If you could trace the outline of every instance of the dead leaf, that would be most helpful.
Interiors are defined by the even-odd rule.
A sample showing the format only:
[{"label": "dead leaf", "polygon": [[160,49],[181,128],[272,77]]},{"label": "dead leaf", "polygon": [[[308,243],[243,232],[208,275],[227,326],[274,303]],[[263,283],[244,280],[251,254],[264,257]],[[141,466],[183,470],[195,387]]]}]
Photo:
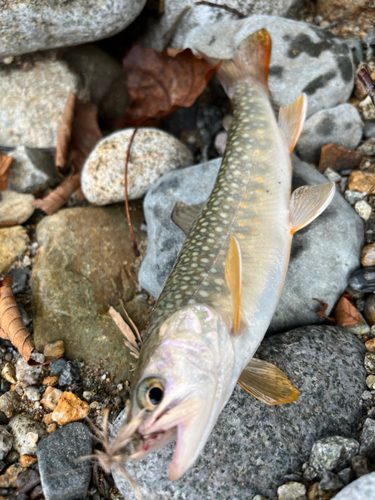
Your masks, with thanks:
[{"label": "dead leaf", "polygon": [[7,180],[9,176],[9,170],[12,164],[13,160],[13,156],[1,155],[0,156],[0,191],[3,191],[7,189]]},{"label": "dead leaf", "polygon": [[[140,348],[139,348],[135,334],[123,318],[120,313],[118,313],[111,305],[108,311],[113,320],[121,331],[125,337],[125,345],[129,348],[131,353],[135,358],[139,357]],[[136,328],[133,322],[132,321],[132,325]],[[138,330],[136,329],[136,330],[138,334]]]},{"label": "dead leaf", "polygon": [[335,309],[334,314],[336,321],[339,326],[347,327],[351,327],[355,326],[359,324],[365,324],[358,310],[351,303],[346,296],[342,296],[337,304]]},{"label": "dead leaf", "polygon": [[7,276],[2,280],[0,280],[0,336],[11,341],[13,345],[17,348],[26,361],[29,360],[34,347],[29,331],[25,327],[17,304],[12,289],[12,283],[13,279],[11,276]]},{"label": "dead leaf", "polygon": [[49,215],[53,214],[67,202],[72,194],[80,187],[80,179],[81,173],[73,174],[70,178],[64,180],[61,184],[48,195],[42,199],[37,199],[33,200],[32,204],[37,208],[42,210]]},{"label": "dead leaf", "polygon": [[128,76],[128,89],[131,96],[132,102],[123,119],[117,123],[121,127],[154,124],[182,106],[187,107],[192,105],[196,99],[204,90],[208,82],[216,72],[218,65],[213,67],[202,58],[194,55],[190,49],[172,49],[173,57],[165,52],[160,53],[149,47],[133,46],[123,60],[123,66]]},{"label": "dead leaf", "polygon": [[322,307],[323,308],[319,311],[315,311],[315,312],[319,317],[327,320],[333,323],[337,323],[336,322],[334,318],[331,318],[326,315],[326,311],[328,307],[328,304],[316,298],[313,298],[313,300],[317,301]]},{"label": "dead leaf", "polygon": [[65,172],[65,169],[68,167],[67,162],[72,133],[72,129],[74,118],[76,102],[77,99],[75,94],[72,92],[70,92],[67,100],[63,114],[62,121],[59,128],[58,135],[56,151],[56,157],[55,162],[56,166],[61,173]]}]

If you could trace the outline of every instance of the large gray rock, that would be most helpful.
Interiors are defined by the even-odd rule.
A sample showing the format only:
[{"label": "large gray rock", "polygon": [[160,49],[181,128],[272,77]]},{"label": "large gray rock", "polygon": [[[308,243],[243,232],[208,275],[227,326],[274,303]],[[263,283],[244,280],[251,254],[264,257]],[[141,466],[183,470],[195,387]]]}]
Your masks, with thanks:
[{"label": "large gray rock", "polygon": [[[336,193],[331,205],[319,218],[294,236],[291,252],[291,259],[283,291],[269,329],[273,332],[310,324],[315,324],[321,321],[315,312],[319,305],[312,299],[316,298],[329,304],[328,314],[347,285],[348,277],[360,264],[360,254],[364,238],[362,221],[340,194]],[[139,275],[140,284],[153,295],[158,297],[181,249],[185,238],[183,231],[175,225],[170,216],[178,200],[190,205],[205,201],[212,190],[221,161],[217,159],[204,164],[169,173],[161,178],[149,191],[144,202],[144,209],[147,225],[149,240],[146,257],[142,263]],[[328,180],[314,168],[293,156],[293,190],[302,185],[324,183]]]},{"label": "large gray rock", "polygon": [[211,57],[221,59],[231,58],[242,40],[252,33],[262,28],[266,28],[272,36],[272,48],[269,78],[269,86],[272,101],[276,107],[285,106],[293,101],[303,92],[307,93],[308,106],[307,113],[308,117],[321,109],[330,108],[347,101],[352,92],[354,81],[354,72],[351,52],[347,44],[330,33],[307,23],[271,16],[254,15],[242,20],[225,22],[213,24],[206,24],[190,31],[181,46],[186,47],[192,47],[201,51]]},{"label": "large gray rock", "polygon": [[175,47],[181,47],[186,37],[193,28],[198,27],[202,27],[208,24],[224,21],[237,20],[241,17],[247,17],[254,14],[265,14],[279,16],[292,16],[298,8],[302,4],[301,0],[231,0],[212,2],[211,5],[199,5],[193,0],[166,0],[164,3],[164,10],[162,15],[157,17],[151,17],[148,22],[146,33],[142,36],[142,41],[145,45],[150,46],[159,51],[163,50],[173,32],[173,43]]},{"label": "large gray rock", "polygon": [[[365,372],[363,366],[364,346],[356,337],[339,328],[320,326],[302,328],[265,339],[257,352],[260,358],[275,364],[284,371],[301,393],[297,401],[292,404],[269,406],[255,399],[238,386],[221,414],[208,442],[196,464],[177,482],[169,481],[167,475],[175,444],[170,445],[140,462],[130,462],[125,465],[134,477],[159,499],[171,499],[186,498],[190,500],[207,499],[252,499],[256,492],[273,499],[277,488],[284,480],[285,474],[298,470],[309,457],[312,445],[318,439],[331,435],[339,434],[346,437],[357,437],[357,426],[361,417],[361,392],[364,386]],[[134,498],[128,483],[117,471],[115,477],[116,484],[122,494],[129,500]],[[120,416],[116,424],[122,422]]]},{"label": "large gray rock", "polygon": [[308,162],[319,163],[320,156],[322,147],[328,144],[333,143],[351,150],[355,149],[358,145],[362,137],[362,121],[358,110],[350,104],[346,103],[331,109],[326,109],[318,112],[306,120],[300,137],[296,146],[296,150],[301,159]]},{"label": "large gray rock", "polygon": [[338,493],[334,498],[334,500],[375,500],[375,472],[372,472],[361,477],[347,486]]},{"label": "large gray rock", "polygon": [[44,1],[32,2],[16,0],[9,0],[2,4],[0,15],[1,32],[0,37],[0,57],[22,54],[57,47],[75,45],[111,36],[127,27],[138,15],[143,8],[147,0],[77,0],[48,2]]}]

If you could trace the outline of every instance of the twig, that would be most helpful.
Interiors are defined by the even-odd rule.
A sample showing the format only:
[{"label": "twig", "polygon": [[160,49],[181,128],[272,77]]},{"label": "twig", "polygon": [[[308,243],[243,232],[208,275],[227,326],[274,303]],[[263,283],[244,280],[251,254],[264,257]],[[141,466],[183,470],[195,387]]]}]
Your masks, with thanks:
[{"label": "twig", "polygon": [[220,8],[232,13],[237,16],[238,16],[239,19],[242,19],[246,17],[246,15],[242,13],[237,10],[226,5],[223,5],[217,4],[213,2],[207,1],[202,1],[195,2],[194,6],[195,5],[205,5],[217,8]]},{"label": "twig", "polygon": [[357,75],[359,79],[364,86],[365,89],[367,93],[370,97],[375,107],[375,84],[371,77],[369,72],[367,66],[363,66],[359,71]]},{"label": "twig", "polygon": [[133,246],[133,250],[136,257],[140,256],[140,253],[138,249],[137,243],[133,229],[131,219],[129,207],[128,192],[128,165],[130,154],[131,147],[136,133],[139,128],[135,128],[133,133],[130,139],[127,152],[125,163],[125,205],[129,228]]}]

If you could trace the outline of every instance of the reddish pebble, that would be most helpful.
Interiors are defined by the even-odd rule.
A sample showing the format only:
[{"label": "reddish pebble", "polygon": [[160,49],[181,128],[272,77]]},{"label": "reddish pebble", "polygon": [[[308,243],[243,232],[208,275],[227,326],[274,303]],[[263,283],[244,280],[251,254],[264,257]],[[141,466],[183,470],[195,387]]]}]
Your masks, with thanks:
[{"label": "reddish pebble", "polygon": [[25,454],[20,457],[21,466],[26,468],[31,466],[32,465],[38,461],[37,457],[38,456]]},{"label": "reddish pebble", "polygon": [[367,341],[366,341],[365,345],[367,349],[368,350],[374,352],[375,352],[375,338],[373,338]]},{"label": "reddish pebble", "polygon": [[44,356],[50,358],[58,359],[63,357],[65,352],[65,346],[63,341],[62,340],[58,340],[58,341],[46,345],[44,349]]},{"label": "reddish pebble", "polygon": [[43,381],[43,385],[54,387],[58,385],[59,380],[59,376],[57,374],[56,376],[52,376],[46,377]]}]

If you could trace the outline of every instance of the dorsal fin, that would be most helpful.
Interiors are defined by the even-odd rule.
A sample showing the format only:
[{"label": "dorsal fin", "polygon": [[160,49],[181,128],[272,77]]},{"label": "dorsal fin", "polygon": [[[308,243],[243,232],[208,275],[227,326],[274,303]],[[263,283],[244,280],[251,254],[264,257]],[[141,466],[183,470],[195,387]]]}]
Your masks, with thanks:
[{"label": "dorsal fin", "polygon": [[303,92],[296,100],[287,106],[279,109],[278,124],[282,131],[288,147],[291,154],[297,142],[303,127],[306,115],[307,103],[306,95]]},{"label": "dorsal fin", "polygon": [[231,239],[225,266],[225,275],[227,283],[230,289],[232,301],[234,318],[234,331],[238,332],[239,327],[241,292],[242,259],[239,243],[235,237],[231,234]]},{"label": "dorsal fin", "polygon": [[187,234],[189,231],[191,226],[201,211],[205,204],[205,202],[193,205],[188,205],[183,202],[178,201],[175,206],[172,213],[172,219],[175,224]]},{"label": "dorsal fin", "polygon": [[238,384],[258,399],[270,405],[289,403],[295,401],[298,397],[300,393],[282,371],[274,365],[265,361],[253,358],[244,369],[238,381]]},{"label": "dorsal fin", "polygon": [[327,207],[330,203],[335,193],[335,182],[329,183],[310,186],[303,186],[295,190],[292,195],[290,202],[290,210],[291,232],[292,234],[306,226],[318,217]]}]

